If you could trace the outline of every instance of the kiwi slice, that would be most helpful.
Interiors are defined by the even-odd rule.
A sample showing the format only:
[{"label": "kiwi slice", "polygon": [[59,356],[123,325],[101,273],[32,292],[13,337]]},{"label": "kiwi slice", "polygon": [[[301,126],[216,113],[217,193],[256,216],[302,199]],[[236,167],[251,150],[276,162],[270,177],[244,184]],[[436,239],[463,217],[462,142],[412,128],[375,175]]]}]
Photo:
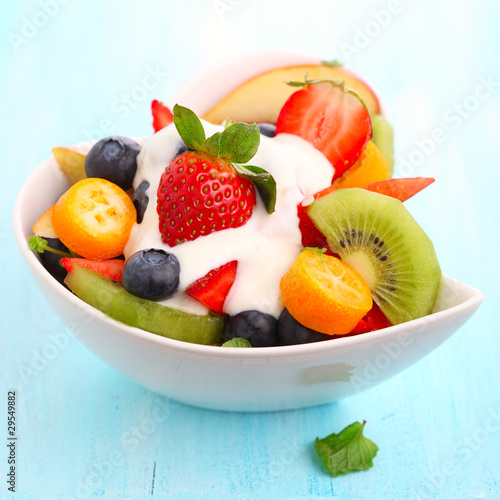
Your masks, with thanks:
[{"label": "kiwi slice", "polygon": [[210,345],[219,345],[222,338],[222,317],[214,314],[203,315],[194,315],[147,300],[129,294],[123,286],[95,272],[77,265],[68,274],[64,282],[73,293],[92,306],[118,321],[166,337],[187,342]]},{"label": "kiwi slice", "polygon": [[362,275],[369,285],[374,300],[392,324],[398,324],[430,314],[437,296],[441,277],[440,267],[432,242],[399,200],[380,194],[357,188],[346,188],[337,190],[314,201],[306,211],[318,229],[326,236],[329,248]]}]

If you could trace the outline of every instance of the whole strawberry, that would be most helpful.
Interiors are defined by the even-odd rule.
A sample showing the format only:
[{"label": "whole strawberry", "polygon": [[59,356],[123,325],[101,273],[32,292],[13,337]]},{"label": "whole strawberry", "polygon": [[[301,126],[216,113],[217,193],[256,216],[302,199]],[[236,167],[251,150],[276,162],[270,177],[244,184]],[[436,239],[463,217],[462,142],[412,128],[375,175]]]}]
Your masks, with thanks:
[{"label": "whole strawberry", "polygon": [[202,124],[196,115],[189,109],[176,105],[174,109],[174,122],[181,137],[190,150],[176,157],[165,170],[161,177],[157,193],[157,211],[159,218],[159,228],[163,242],[171,247],[223,229],[240,227],[245,224],[252,215],[256,201],[255,186],[261,195],[270,214],[274,209],[276,193],[274,180],[270,174],[258,167],[240,164],[249,161],[257,151],[260,139],[258,127],[254,124],[235,123],[207,139]]}]

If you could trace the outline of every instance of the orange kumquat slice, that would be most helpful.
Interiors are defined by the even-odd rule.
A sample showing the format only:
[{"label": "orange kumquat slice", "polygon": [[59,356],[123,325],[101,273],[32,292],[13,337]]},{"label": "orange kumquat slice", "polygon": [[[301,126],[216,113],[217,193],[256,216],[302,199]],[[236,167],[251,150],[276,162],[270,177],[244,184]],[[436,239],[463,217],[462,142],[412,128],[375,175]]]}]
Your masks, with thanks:
[{"label": "orange kumquat slice", "polygon": [[346,188],[357,187],[362,188],[372,183],[389,179],[390,173],[388,162],[377,147],[372,140],[368,142],[357,161],[346,171],[339,178],[334,181],[335,188]]},{"label": "orange kumquat slice", "polygon": [[344,335],[352,331],[359,321],[372,308],[372,299],[369,287],[360,274],[336,257],[325,255],[315,249],[306,249],[299,254],[294,263],[281,280],[280,287],[281,293],[285,306],[293,317],[304,326],[329,335]]},{"label": "orange kumquat slice", "polygon": [[59,198],[54,208],[52,219],[55,232],[61,241],[73,252],[88,259],[109,259],[121,255],[128,238],[132,227],[136,220],[136,210],[130,198],[125,191],[112,182],[98,178],[88,178],[80,181],[75,184]]}]

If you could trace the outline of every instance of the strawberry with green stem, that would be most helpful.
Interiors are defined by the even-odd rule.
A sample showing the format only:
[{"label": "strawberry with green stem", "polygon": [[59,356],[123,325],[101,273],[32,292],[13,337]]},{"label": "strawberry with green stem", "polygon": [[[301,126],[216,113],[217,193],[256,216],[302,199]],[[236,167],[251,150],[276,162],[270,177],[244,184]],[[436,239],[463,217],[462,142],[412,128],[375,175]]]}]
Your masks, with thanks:
[{"label": "strawberry with green stem", "polygon": [[159,228],[163,242],[172,247],[177,245],[220,230],[239,227],[245,224],[251,216],[256,203],[255,188],[257,189],[269,213],[273,213],[276,200],[276,185],[272,176],[260,167],[249,165],[242,165],[252,159],[259,147],[260,135],[256,124],[235,123],[207,138],[202,124],[198,117],[188,109],[177,104],[174,108],[174,122],[178,132],[186,145],[190,150],[176,157],[162,174],[157,191],[157,211],[159,218]]},{"label": "strawberry with green stem", "polygon": [[[174,122],[179,134],[190,151],[181,154],[172,161],[161,177],[157,193],[158,198],[157,211],[159,218],[159,228],[163,242],[172,247],[214,232],[244,225],[252,215],[256,202],[255,187],[259,193],[270,215],[274,210],[276,199],[276,186],[274,178],[260,167],[242,164],[251,160],[259,148],[260,134],[256,124],[228,123],[223,131],[206,138],[202,123],[192,111],[177,104],[174,108]],[[191,284],[185,292],[219,314],[223,314],[223,304],[236,277],[237,261],[231,261],[211,271]]]}]

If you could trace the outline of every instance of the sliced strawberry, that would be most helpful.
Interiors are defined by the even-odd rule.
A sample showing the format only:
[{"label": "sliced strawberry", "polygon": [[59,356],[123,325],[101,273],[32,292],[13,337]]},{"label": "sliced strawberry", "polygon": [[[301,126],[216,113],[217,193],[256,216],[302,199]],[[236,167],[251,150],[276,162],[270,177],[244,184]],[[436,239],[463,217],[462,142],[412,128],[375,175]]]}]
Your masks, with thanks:
[{"label": "sliced strawberry", "polygon": [[383,329],[392,326],[392,324],[386,317],[375,302],[373,302],[373,306],[364,317],[363,319],[372,327],[372,331]]},{"label": "sliced strawberry", "polygon": [[402,202],[404,202],[435,181],[435,179],[431,178],[415,177],[417,178],[410,178],[392,179],[376,182],[369,185],[364,188],[365,189],[398,199]]},{"label": "sliced strawberry", "polygon": [[372,331],[378,330],[392,326],[390,322],[385,316],[375,302],[374,302],[371,310],[361,319],[353,330],[349,335],[355,335]]},{"label": "sliced strawberry", "polygon": [[218,314],[223,314],[223,308],[226,297],[235,279],[237,270],[237,260],[227,263],[211,271],[204,276],[193,283],[186,289],[186,293],[193,297]]},{"label": "sliced strawberry", "polygon": [[80,258],[70,258],[64,257],[59,261],[69,273],[73,269],[76,264],[94,271],[116,282],[121,283],[124,264],[123,260],[118,259],[96,260]]},{"label": "sliced strawberry", "polygon": [[365,319],[361,319],[349,335],[350,336],[358,335],[359,334],[368,332],[373,331],[373,329],[371,325]]},{"label": "sliced strawberry", "polygon": [[305,82],[305,88],[294,93],[285,103],[279,114],[276,127],[276,134],[283,133],[295,134],[305,139],[324,154],[335,169],[333,180],[340,176],[346,170],[355,163],[372,134],[371,120],[368,111],[358,96],[352,91],[346,89],[342,83],[326,80],[311,83]]},{"label": "sliced strawberry", "polygon": [[161,102],[157,100],[153,100],[151,104],[151,109],[153,117],[153,126],[155,133],[169,125],[173,122],[173,114],[168,107],[167,107]]},{"label": "sliced strawberry", "polygon": [[329,255],[332,255],[331,251],[328,246],[325,236],[317,229],[306,212],[307,207],[300,204],[297,207],[297,212],[299,220],[299,227],[302,237],[302,246],[305,248],[309,247],[326,248]]},{"label": "sliced strawberry", "polygon": [[[327,250],[326,254],[333,255],[328,245],[325,236],[315,227],[307,213],[308,204],[306,207],[302,203],[298,203],[297,210],[299,221],[299,227],[302,237],[302,245],[305,249],[307,247],[326,248]],[[337,189],[335,185],[332,185],[314,194],[313,199],[315,200]]]}]

